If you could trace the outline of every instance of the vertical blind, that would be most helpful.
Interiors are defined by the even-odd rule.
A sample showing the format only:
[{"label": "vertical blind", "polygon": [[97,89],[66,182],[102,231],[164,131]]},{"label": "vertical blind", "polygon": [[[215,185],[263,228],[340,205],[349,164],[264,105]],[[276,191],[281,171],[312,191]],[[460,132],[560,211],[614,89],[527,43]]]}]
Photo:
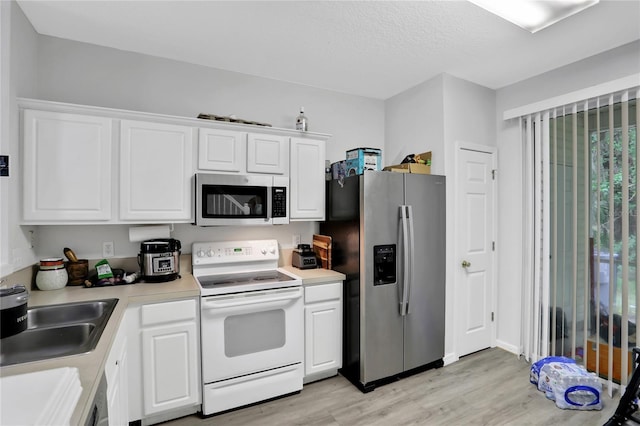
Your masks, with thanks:
[{"label": "vertical blind", "polygon": [[521,351],[527,360],[533,361],[552,354],[572,357],[607,380],[610,395],[616,383],[625,386],[632,366],[629,355],[631,348],[636,345],[635,328],[640,322],[640,291],[636,291],[640,278],[637,262],[636,244],[639,239],[637,197],[640,193],[636,167],[640,162],[637,146],[637,125],[640,121],[640,109],[636,106],[640,88],[634,88],[526,115],[520,118],[524,148],[523,169],[525,226],[523,238],[523,283]]}]

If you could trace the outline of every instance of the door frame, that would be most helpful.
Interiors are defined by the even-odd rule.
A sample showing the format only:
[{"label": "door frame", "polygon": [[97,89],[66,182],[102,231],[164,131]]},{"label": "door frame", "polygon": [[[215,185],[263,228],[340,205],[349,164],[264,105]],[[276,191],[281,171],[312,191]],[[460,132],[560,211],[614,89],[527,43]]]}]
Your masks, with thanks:
[{"label": "door frame", "polygon": [[[497,214],[498,200],[497,181],[499,174],[497,170],[497,147],[462,141],[456,141],[455,146],[453,170],[451,175],[454,181],[452,199],[453,211],[458,212],[460,208],[458,197],[461,186],[457,178],[459,170],[460,150],[475,151],[491,155],[491,164],[492,170],[496,170],[495,177],[492,181],[493,198],[493,216],[492,221],[493,231],[492,240],[497,243],[498,227]],[[459,317],[457,313],[461,310],[459,293],[461,289],[460,282],[463,271],[458,266],[457,261],[460,257],[458,243],[460,235],[458,226],[453,226],[452,250],[453,258],[451,264],[454,280],[453,293],[455,298],[453,305],[453,340],[455,360],[459,359],[459,352],[460,344]],[[491,283],[491,308],[494,315],[494,320],[491,325],[491,338],[490,347],[495,347],[497,343],[497,325],[499,318],[497,314],[497,292],[498,258],[499,246],[496,244],[492,257],[491,264],[493,271]],[[457,212],[454,216],[454,225],[460,220],[460,216]]]}]

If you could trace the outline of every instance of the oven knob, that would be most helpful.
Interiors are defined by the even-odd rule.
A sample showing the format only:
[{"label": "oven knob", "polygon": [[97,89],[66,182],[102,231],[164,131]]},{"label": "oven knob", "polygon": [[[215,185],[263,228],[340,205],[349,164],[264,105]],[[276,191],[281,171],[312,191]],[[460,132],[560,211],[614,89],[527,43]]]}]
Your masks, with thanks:
[{"label": "oven knob", "polygon": [[196,254],[197,254],[197,257],[204,257],[205,253],[203,249],[199,249]]},{"label": "oven knob", "polygon": [[275,254],[276,250],[275,247],[271,247],[269,250],[269,251],[271,254]]},{"label": "oven knob", "polygon": [[212,249],[208,249],[206,253],[206,254],[208,257],[212,257],[213,256],[213,252]]},{"label": "oven knob", "polygon": [[265,255],[267,254],[267,250],[266,248],[262,248],[261,251],[262,254]]}]

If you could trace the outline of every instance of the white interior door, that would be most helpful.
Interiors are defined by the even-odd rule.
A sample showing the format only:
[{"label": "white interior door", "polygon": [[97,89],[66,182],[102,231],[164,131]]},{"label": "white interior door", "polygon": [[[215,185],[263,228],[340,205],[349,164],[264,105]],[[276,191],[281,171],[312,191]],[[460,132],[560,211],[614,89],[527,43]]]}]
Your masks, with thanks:
[{"label": "white interior door", "polygon": [[457,179],[456,252],[455,261],[457,289],[456,305],[457,331],[457,353],[462,356],[492,346],[495,334],[494,309],[494,255],[495,251],[494,220],[495,201],[494,170],[495,153],[460,148],[457,153]]}]

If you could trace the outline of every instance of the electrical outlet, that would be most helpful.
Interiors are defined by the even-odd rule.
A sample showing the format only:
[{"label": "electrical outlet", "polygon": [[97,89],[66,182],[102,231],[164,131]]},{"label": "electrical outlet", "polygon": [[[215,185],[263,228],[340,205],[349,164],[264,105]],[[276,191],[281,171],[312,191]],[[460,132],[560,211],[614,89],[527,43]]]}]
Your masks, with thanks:
[{"label": "electrical outlet", "polygon": [[292,237],[292,243],[294,248],[297,248],[301,241],[301,237],[300,234],[294,234]]},{"label": "electrical outlet", "polygon": [[103,245],[102,254],[104,258],[114,257],[115,256],[114,243],[111,241],[107,242],[103,242]]}]

